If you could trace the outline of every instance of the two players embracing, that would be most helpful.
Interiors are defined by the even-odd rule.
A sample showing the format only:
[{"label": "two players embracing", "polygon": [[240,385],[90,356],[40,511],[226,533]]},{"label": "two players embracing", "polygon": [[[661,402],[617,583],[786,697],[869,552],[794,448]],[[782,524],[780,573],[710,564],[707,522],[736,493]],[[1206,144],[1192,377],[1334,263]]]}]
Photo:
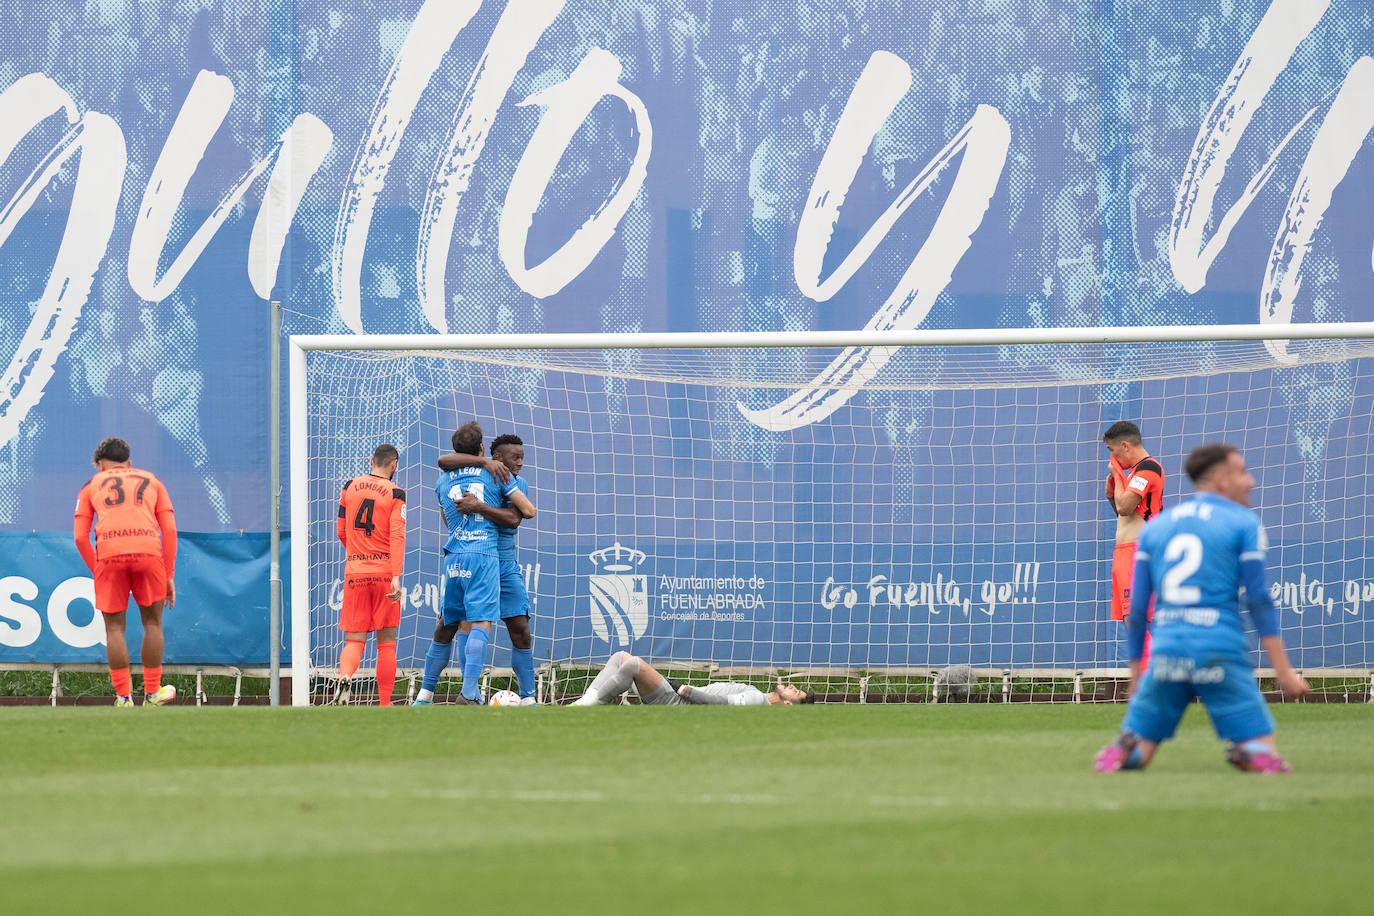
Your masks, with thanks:
[{"label": "two players embracing", "polygon": [[[433,706],[433,692],[456,643],[463,672],[462,704],[481,705],[479,681],[494,621],[504,620],[513,644],[513,662],[523,702],[534,703],[534,671],[527,595],[514,552],[514,533],[520,522],[536,515],[525,480],[518,475],[523,466],[523,442],[515,435],[500,436],[492,443],[492,460],[483,457],[482,428],[474,421],[458,428],[450,439],[454,453],[440,457],[441,472],[435,486],[446,537],[443,548],[444,609],[426,657],[423,684],[414,705]],[[333,703],[346,705],[368,632],[376,632],[378,654],[377,679],[381,705],[390,705],[396,673],[395,639],[400,620],[401,576],[405,542],[405,491],[391,482],[399,459],[396,448],[384,443],[374,452],[371,473],[350,480],[340,496],[337,537],[347,546],[341,627],[346,636]]]}]

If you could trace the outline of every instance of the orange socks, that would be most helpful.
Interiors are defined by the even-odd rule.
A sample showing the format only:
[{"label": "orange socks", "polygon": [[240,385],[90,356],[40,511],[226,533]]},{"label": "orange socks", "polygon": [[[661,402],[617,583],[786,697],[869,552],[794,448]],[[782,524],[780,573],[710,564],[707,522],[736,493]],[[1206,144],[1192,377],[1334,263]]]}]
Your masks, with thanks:
[{"label": "orange socks", "polygon": [[397,666],[396,655],[396,642],[378,643],[378,656],[376,672],[379,695],[380,706],[390,706],[395,683]]},{"label": "orange socks", "polygon": [[[397,666],[395,641],[377,643],[378,654],[376,672],[380,706],[390,706],[395,683]],[[346,641],[340,657],[339,667],[341,678],[351,679],[358,670],[365,647],[364,641]]]},{"label": "orange socks", "polygon": [[131,694],[131,675],[129,666],[118,669],[110,669],[110,677],[116,695],[120,697],[129,697]]},{"label": "orange socks", "polygon": [[145,665],[143,669],[143,676],[144,692],[149,695],[158,693],[161,685],[161,679],[162,669],[161,665],[154,667],[150,667]]},{"label": "orange socks", "polygon": [[358,669],[365,646],[364,642],[351,640],[346,642],[341,654],[339,664],[341,678],[352,678]]}]

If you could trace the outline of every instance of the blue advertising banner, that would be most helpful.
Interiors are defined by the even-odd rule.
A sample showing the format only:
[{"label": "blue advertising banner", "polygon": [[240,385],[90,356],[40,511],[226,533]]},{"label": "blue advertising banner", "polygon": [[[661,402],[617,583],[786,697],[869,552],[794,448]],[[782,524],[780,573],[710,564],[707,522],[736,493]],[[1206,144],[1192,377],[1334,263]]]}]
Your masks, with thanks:
[{"label": "blue advertising banner", "polygon": [[[164,610],[165,664],[210,664],[265,667],[269,656],[267,536],[254,534],[182,534],[178,540],[176,606]],[[105,663],[105,626],[94,606],[94,584],[69,535],[0,531],[0,663]],[[129,605],[126,634],[133,662],[138,663],[142,628],[137,607]],[[289,652],[283,648],[282,658],[289,661]],[[283,538],[284,555],[290,542]]]},{"label": "blue advertising banner", "polygon": [[[650,542],[614,543],[554,566],[571,586],[564,600],[577,602],[576,613],[548,620],[547,634],[536,626],[536,658],[598,659],[621,647],[650,658],[713,660],[730,665],[864,670],[969,664],[978,667],[1076,670],[1124,666],[1123,630],[1103,613],[1111,556],[1089,557],[1074,543],[1041,546],[956,543],[881,545],[726,545],[685,557],[680,546]],[[1308,569],[1328,571],[1330,578],[1283,579],[1270,583],[1293,664],[1307,669],[1368,666],[1365,648],[1374,636],[1374,622],[1367,608],[1374,586],[1366,561],[1342,558],[1338,549],[1271,553],[1280,562],[1302,559]],[[628,569],[609,573],[603,568],[617,554]]]},{"label": "blue advertising banner", "polygon": [[[169,487],[209,593],[226,599],[205,615],[265,613],[268,420],[268,300],[282,301],[285,333],[606,332],[1268,323],[1365,319],[1374,292],[1368,200],[1374,195],[1374,25],[1367,0],[996,0],[974,4],[959,0],[609,0],[29,0],[0,6],[0,494],[0,524],[16,564],[9,640],[39,617],[40,637],[2,651],[68,658],[87,629],[49,621],[50,601],[80,617],[70,561],[43,546],[63,539],[96,442],[120,434]],[[1368,536],[1364,515],[1343,515],[1317,482],[1361,477],[1330,444],[1368,410],[1353,363],[1322,372],[1290,371],[1276,382],[1294,419],[1275,423],[1267,405],[1244,406],[1208,429],[1243,430],[1313,493],[1268,521],[1283,544],[1343,542],[1342,564]],[[664,421],[744,437],[769,453],[792,447],[781,422],[822,436],[867,402],[859,389],[797,409],[786,391],[730,419],[679,416]],[[927,400],[884,406],[883,428],[913,456],[931,444]],[[1020,405],[1015,424],[1061,443],[1084,432],[1036,402]],[[1106,383],[1093,392],[1104,416],[1141,418],[1137,391]],[[723,464],[722,476],[748,478],[752,448],[722,459],[696,434],[673,447]],[[903,500],[917,508],[933,498],[919,456],[904,471]],[[1108,556],[1111,535],[1093,527],[1077,555]],[[876,520],[875,543],[908,544],[907,532]],[[794,578],[817,590],[829,575],[818,567]],[[870,358],[863,377],[882,383],[884,362]],[[1371,571],[1353,570],[1323,580],[1362,581]],[[1203,368],[1215,354],[1203,345],[1190,351]],[[854,483],[840,464],[827,484]],[[659,547],[685,557],[691,544]]]}]

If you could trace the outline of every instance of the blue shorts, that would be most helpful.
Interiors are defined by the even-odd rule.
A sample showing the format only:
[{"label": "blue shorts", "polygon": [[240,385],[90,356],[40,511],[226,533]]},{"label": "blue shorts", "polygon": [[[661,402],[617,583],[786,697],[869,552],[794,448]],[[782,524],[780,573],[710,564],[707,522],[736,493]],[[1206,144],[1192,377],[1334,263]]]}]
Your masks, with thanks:
[{"label": "blue shorts", "polygon": [[520,565],[514,561],[501,561],[500,566],[500,616],[504,619],[529,614],[529,600]]},{"label": "blue shorts", "polygon": [[465,622],[493,622],[500,618],[500,601],[501,583],[498,559],[494,556],[474,554],[459,555],[452,566],[453,572],[445,578],[443,613],[443,621],[447,626]]},{"label": "blue shorts", "polygon": [[1152,743],[1172,738],[1185,710],[1194,697],[1199,698],[1206,708],[1217,734],[1224,740],[1238,742],[1274,733],[1275,722],[1256,683],[1251,662],[1233,655],[1159,655],[1157,649],[1126,712],[1122,730],[1134,732]]}]

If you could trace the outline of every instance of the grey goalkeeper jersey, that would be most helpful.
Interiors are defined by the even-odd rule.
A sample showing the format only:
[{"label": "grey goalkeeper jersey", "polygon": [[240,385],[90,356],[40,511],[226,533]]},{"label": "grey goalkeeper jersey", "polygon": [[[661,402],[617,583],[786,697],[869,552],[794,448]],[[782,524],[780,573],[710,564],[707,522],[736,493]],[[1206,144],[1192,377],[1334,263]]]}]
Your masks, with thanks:
[{"label": "grey goalkeeper jersey", "polygon": [[689,703],[695,705],[726,705],[749,706],[767,706],[769,702],[765,693],[750,685],[724,682],[720,682],[698,687],[692,686],[688,700]]}]

